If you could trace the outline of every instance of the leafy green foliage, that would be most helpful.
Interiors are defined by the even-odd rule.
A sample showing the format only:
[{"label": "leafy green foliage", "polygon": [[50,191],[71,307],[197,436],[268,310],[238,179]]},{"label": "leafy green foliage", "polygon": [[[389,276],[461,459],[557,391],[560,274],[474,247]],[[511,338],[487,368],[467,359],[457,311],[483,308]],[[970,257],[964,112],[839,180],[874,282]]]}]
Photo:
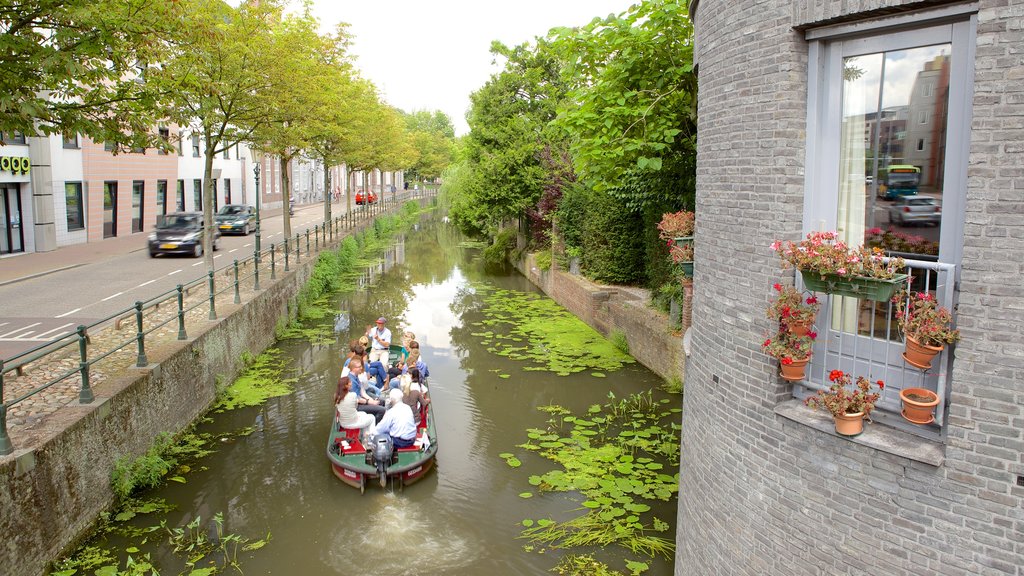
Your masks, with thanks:
[{"label": "leafy green foliage", "polygon": [[536,263],[539,269],[545,271],[550,270],[552,263],[552,251],[548,249],[536,253]]},{"label": "leafy green foliage", "polygon": [[174,440],[168,433],[161,433],[146,453],[136,458],[122,457],[116,462],[112,476],[112,488],[116,496],[120,499],[125,499],[138,490],[157,486],[174,465],[174,459],[165,458],[165,452]]},{"label": "leafy green foliage", "polygon": [[547,427],[527,430],[528,441],[518,447],[537,454],[557,464],[558,468],[540,475],[529,476],[528,483],[540,492],[580,492],[585,499],[581,504],[582,515],[560,522],[546,518],[523,520],[522,538],[554,548],[619,545],[637,554],[670,557],[674,546],[672,539],[661,535],[670,528],[669,523],[649,514],[651,506],[643,501],[672,500],[678,489],[678,475],[665,474],[666,467],[678,462],[679,442],[678,408],[668,408],[668,400],[656,401],[649,392],[617,400],[612,394],[607,404],[590,406],[585,416],[577,416],[561,406],[549,406],[541,408],[552,415]]},{"label": "leafy green foliage", "polygon": [[[570,135],[571,148],[578,173],[598,190],[621,186],[634,171],[637,176],[664,169],[667,165],[695,155],[697,82],[692,63],[693,36],[692,25],[686,15],[686,4],[677,0],[653,0],[634,5],[622,14],[594,20],[583,28],[555,28],[550,36],[553,47],[569,65],[564,68],[564,79],[573,86],[559,113],[557,124]],[[644,195],[636,195],[625,203],[629,210],[639,209],[644,203]]]},{"label": "leafy green foliage", "polygon": [[504,269],[508,267],[509,263],[509,257],[516,245],[516,230],[513,228],[505,228],[496,236],[493,243],[484,249],[483,254],[484,262],[487,267],[495,269]]},{"label": "leafy green foliage", "polygon": [[487,319],[471,324],[478,331],[472,332],[491,352],[517,360],[532,361],[533,365],[524,370],[548,370],[563,375],[595,369],[613,371],[634,360],[616,348],[598,332],[553,301],[535,294],[494,288],[477,283],[473,289],[484,295],[484,313]]},{"label": "leafy green foliage", "polygon": [[[605,564],[594,559],[592,555],[580,555],[572,554],[562,558],[551,572],[566,576],[621,576],[622,573],[611,569]],[[628,561],[627,566],[630,576],[634,576],[644,573],[648,568],[647,564],[633,561]]]},{"label": "leafy green foliage", "polygon": [[624,354],[629,354],[629,344],[625,332],[618,330],[613,330],[609,336],[609,339],[616,348]]},{"label": "leafy green foliage", "polygon": [[283,374],[286,363],[282,357],[283,353],[279,348],[269,348],[255,358],[252,364],[223,392],[213,408],[215,413],[247,406],[255,406],[261,404],[270,398],[290,394],[298,378],[285,378]]},{"label": "leafy green foliage", "polygon": [[582,271],[587,277],[599,282],[618,284],[628,284],[643,283],[645,263],[642,257],[644,252],[636,237],[643,235],[643,221],[639,214],[623,210],[618,202],[607,193],[591,191],[588,197],[585,216],[583,220],[583,251],[581,261]]}]

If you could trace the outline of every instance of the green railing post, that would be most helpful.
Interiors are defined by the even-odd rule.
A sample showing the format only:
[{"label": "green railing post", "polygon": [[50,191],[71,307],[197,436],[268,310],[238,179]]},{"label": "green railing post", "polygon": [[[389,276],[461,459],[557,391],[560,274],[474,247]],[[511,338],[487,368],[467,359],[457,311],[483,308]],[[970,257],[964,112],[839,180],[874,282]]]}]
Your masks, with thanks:
[{"label": "green railing post", "polygon": [[5,456],[13,453],[13,446],[8,435],[6,422],[7,404],[2,402],[3,394],[4,373],[3,368],[4,362],[0,358],[0,456]]},{"label": "green railing post", "polygon": [[284,246],[285,272],[289,272],[289,240],[286,236],[284,239]]},{"label": "green railing post", "polygon": [[186,340],[187,336],[185,326],[185,319],[183,303],[184,297],[183,288],[182,284],[178,284],[176,288],[177,290],[178,314],[178,323],[179,327],[177,339],[180,340]]},{"label": "green railing post", "polygon": [[234,303],[239,304],[241,303],[239,287],[239,270],[238,261],[236,258],[233,263],[234,273]]},{"label": "green railing post", "polygon": [[254,290],[256,291],[260,290],[259,277],[259,269],[260,267],[258,261],[254,257]]},{"label": "green railing post", "polygon": [[276,247],[272,242],[270,251],[271,257],[271,278],[272,280],[276,279]]},{"label": "green railing post", "polygon": [[296,233],[295,237],[296,259],[296,264],[299,264],[301,261],[301,238],[299,233]]},{"label": "green railing post", "polygon": [[88,359],[86,326],[79,325],[77,329],[79,343],[80,359],[79,365],[81,374],[82,383],[79,398],[81,404],[91,403],[94,399],[89,380],[89,374],[90,368]]},{"label": "green railing post", "polygon": [[208,278],[209,294],[210,306],[209,319],[214,320],[217,318],[215,306],[215,286],[214,273],[212,270],[208,272]]},{"label": "green railing post", "polygon": [[318,253],[320,249],[319,244],[320,246],[319,237],[320,239],[319,232],[319,227],[317,223],[314,228],[314,235],[315,241],[314,245],[316,253],[317,251]]},{"label": "green railing post", "polygon": [[145,367],[148,363],[145,351],[145,337],[143,325],[143,301],[135,301],[135,312],[137,328],[137,343],[138,353],[136,367]]}]

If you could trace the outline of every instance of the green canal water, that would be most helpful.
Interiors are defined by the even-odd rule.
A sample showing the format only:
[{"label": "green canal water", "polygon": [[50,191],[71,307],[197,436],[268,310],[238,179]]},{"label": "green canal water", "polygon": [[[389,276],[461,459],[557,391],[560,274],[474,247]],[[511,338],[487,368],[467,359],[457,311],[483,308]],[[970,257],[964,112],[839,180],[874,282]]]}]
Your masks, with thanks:
[{"label": "green canal water", "polygon": [[[361,274],[361,290],[334,297],[336,339],[323,345],[300,340],[279,341],[288,376],[297,378],[294,392],[261,405],[212,415],[197,430],[226,438],[215,443],[215,453],[193,464],[182,482],[170,482],[143,497],[164,499],[175,508],[163,516],[139,515],[130,522],[141,529],[164,519],[169,527],[184,526],[198,517],[209,531],[215,514],[223,514],[223,532],[251,539],[271,538],[261,550],[239,552],[239,565],[245,575],[507,575],[548,573],[566,554],[587,553],[626,575],[626,560],[642,560],[651,566],[644,574],[671,575],[671,560],[637,555],[619,546],[555,549],[521,538],[525,519],[565,520],[584,514],[587,497],[575,491],[540,492],[528,479],[557,468],[554,463],[518,446],[527,441],[527,429],[544,428],[551,415],[537,408],[555,404],[585,417],[589,407],[652,389],[654,399],[669,399],[665,406],[678,408],[682,398],[661,392],[662,380],[637,363],[576,370],[562,362],[555,370],[541,370],[536,358],[517,358],[507,348],[520,345],[508,333],[509,323],[493,322],[495,304],[518,310],[517,298],[540,294],[522,275],[485,273],[479,249],[467,243],[437,216],[428,216]],[[348,341],[363,332],[379,316],[385,316],[396,340],[404,329],[415,333],[428,366],[439,448],[436,468],[426,479],[401,491],[372,484],[363,495],[334,478],[325,455],[327,436],[333,413],[332,397]],[[165,575],[189,571],[156,531],[142,545],[108,540],[110,544],[139,547]],[[650,500],[651,513],[671,526],[659,536],[675,541],[675,494],[669,501]],[[531,329],[544,331],[549,319],[527,310]],[[677,463],[665,461],[664,472],[675,475]],[[254,431],[246,436],[228,435],[248,427]],[[558,332],[559,321],[550,319],[551,331]]]}]

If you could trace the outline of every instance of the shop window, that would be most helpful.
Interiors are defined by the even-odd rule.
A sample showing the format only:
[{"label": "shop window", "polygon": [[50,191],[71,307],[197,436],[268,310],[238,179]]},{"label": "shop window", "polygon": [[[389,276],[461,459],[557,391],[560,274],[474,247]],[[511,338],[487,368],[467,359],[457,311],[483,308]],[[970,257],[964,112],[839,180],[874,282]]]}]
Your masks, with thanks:
[{"label": "shop window", "polygon": [[[963,243],[963,231],[975,19],[968,7],[951,19],[949,9],[907,16],[899,28],[875,27],[862,23],[855,29],[841,26],[809,31],[809,80],[807,170],[805,181],[805,232],[833,228],[847,244],[879,246],[890,256],[904,257],[911,275],[909,290],[930,293],[945,307],[953,309]],[[897,332],[892,304],[838,296],[826,298],[815,327],[818,334],[807,379],[794,387],[795,396],[802,398],[828,386],[828,372],[836,369],[887,383],[873,418],[926,437],[940,437],[947,413],[952,356],[949,346],[928,372],[917,369],[903,361],[903,335]],[[933,425],[913,426],[900,418],[899,390],[910,387],[928,388],[942,399]],[[906,196],[926,197],[924,204],[941,208],[919,219],[909,220]]]},{"label": "shop window", "polygon": [[81,230],[85,228],[82,183],[78,182],[65,182],[65,191],[66,217],[68,231]]},{"label": "shop window", "polygon": [[157,183],[156,195],[157,209],[157,214],[162,215],[167,215],[167,180],[158,180]]},{"label": "shop window", "polygon": [[[158,132],[160,139],[165,147],[170,147],[170,132],[168,128],[159,128]],[[168,153],[166,148],[157,148],[157,154],[162,155],[167,155]]]}]

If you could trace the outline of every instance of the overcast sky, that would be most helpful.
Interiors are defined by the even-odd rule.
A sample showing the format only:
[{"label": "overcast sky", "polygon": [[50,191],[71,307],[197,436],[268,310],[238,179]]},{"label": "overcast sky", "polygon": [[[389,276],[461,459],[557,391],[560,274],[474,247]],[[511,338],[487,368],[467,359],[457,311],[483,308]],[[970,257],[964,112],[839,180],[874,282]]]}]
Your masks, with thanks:
[{"label": "overcast sky", "polygon": [[636,0],[519,0],[515,2],[491,2],[476,0],[392,0],[386,1],[314,0],[314,10],[325,31],[332,29],[338,21],[348,22],[354,38],[353,51],[362,74],[374,82],[387,102],[406,111],[422,109],[443,111],[451,117],[458,135],[469,132],[464,117],[469,105],[469,94],[481,87],[497,68],[493,65],[489,47],[492,40],[499,40],[508,45],[515,45],[545,34],[551,27],[584,25],[594,17],[623,12]]}]

